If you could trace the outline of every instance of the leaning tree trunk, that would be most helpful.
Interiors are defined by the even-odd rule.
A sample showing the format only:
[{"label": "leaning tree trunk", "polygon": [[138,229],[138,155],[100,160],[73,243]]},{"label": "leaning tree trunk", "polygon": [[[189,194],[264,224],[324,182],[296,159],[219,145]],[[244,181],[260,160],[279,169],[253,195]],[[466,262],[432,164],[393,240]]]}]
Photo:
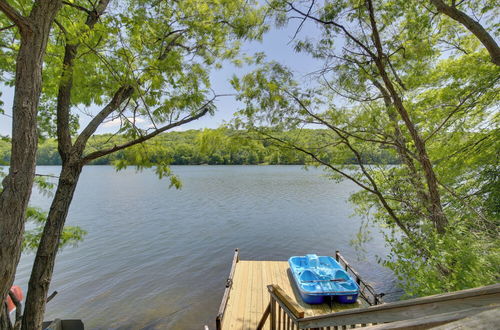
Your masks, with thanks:
[{"label": "leaning tree trunk", "polygon": [[83,165],[79,160],[70,160],[64,163],[61,171],[57,189],[53,200],[50,209],[36,256],[31,274],[24,312],[22,325],[22,329],[27,330],[32,330],[41,329],[46,305],[46,299],[52,277],[59,242],[67,215],[77,184]]},{"label": "leaning tree trunk", "polygon": [[497,44],[493,36],[489,34],[485,28],[478,22],[464,12],[460,10],[454,5],[448,6],[444,1],[440,0],[431,0],[431,1],[439,12],[447,16],[463,25],[467,29],[478,38],[478,40],[482,43],[489,53],[492,62],[500,67],[500,48]]},{"label": "leaning tree trunk", "polygon": [[423,207],[427,210],[429,215],[432,214],[432,209],[430,208],[429,197],[425,190],[421,175],[418,171],[412,158],[409,154],[406,148],[407,140],[403,134],[399,125],[396,111],[394,110],[391,97],[388,92],[377,80],[373,80],[374,85],[378,88],[382,95],[386,109],[386,111],[394,129],[394,133],[395,149],[398,154],[401,161],[407,168],[409,172],[409,178],[410,182],[414,188],[419,199]]},{"label": "leaning tree trunk", "polygon": [[442,206],[440,194],[438,187],[438,182],[424,142],[403,103],[400,97],[391,82],[382,64],[377,63],[384,82],[392,97],[395,106],[405,125],[409,132],[415,147],[419,163],[422,167],[426,181],[428,191],[430,216],[439,234],[444,234],[448,225],[448,221],[444,213]]},{"label": "leaning tree trunk", "polygon": [[[19,261],[24,230],[25,215],[31,193],[35,172],[37,144],[37,114],[42,82],[42,65],[51,26],[55,16],[61,5],[61,1],[44,1],[33,4],[33,10],[28,18],[13,14],[14,21],[19,27],[21,38],[20,47],[16,61],[15,87],[12,116],[12,141],[11,158],[9,172],[3,181],[3,189],[0,195],[0,302],[4,301],[13,282],[17,265]],[[0,303],[0,316],[4,305]]]}]

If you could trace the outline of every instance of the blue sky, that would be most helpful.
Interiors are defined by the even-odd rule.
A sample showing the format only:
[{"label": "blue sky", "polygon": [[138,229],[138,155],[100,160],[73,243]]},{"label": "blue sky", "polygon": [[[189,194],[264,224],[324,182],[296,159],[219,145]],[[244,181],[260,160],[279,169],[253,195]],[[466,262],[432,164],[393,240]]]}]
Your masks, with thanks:
[{"label": "blue sky", "polygon": [[[314,59],[309,55],[295,52],[290,41],[294,34],[296,29],[300,22],[298,21],[292,21],[287,27],[278,29],[274,27],[265,35],[262,42],[249,42],[243,45],[243,52],[250,54],[258,52],[264,52],[269,60],[277,61],[290,67],[296,74],[298,78],[302,78],[308,73],[316,70],[321,67],[321,63]],[[208,128],[215,128],[221,125],[225,121],[230,121],[234,112],[238,110],[242,106],[233,96],[221,97],[216,103],[217,110],[214,116],[206,116],[196,121],[182,127],[178,130]],[[240,76],[252,69],[248,67],[237,68],[229,64],[222,68],[212,73],[213,90],[218,94],[230,94],[234,93],[229,81],[233,74]],[[0,86],[2,92],[1,99],[4,103],[5,115],[0,115],[0,135],[10,135],[12,125],[10,116],[11,112],[13,93],[13,89],[4,86]],[[298,37],[313,36],[319,32],[312,22],[305,22]],[[108,123],[99,129],[98,133],[114,132],[119,124],[116,121],[115,125]],[[81,123],[81,127],[84,127],[91,118],[84,115],[80,115]],[[94,112],[98,109],[89,108],[90,112]]]}]

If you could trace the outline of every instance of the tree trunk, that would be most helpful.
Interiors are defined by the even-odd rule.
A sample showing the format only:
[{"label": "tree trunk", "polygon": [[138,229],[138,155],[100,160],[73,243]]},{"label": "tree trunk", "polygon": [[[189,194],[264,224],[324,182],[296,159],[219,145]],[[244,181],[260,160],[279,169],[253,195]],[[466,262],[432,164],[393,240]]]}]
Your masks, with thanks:
[{"label": "tree trunk", "polygon": [[0,316],[0,329],[5,330],[9,329],[8,330],[12,329],[12,324],[9,315],[6,301],[5,301],[0,304],[4,306],[3,307]]},{"label": "tree trunk", "polygon": [[66,218],[83,165],[76,156],[69,161],[64,163],[61,171],[57,189],[50,209],[36,256],[31,274],[22,324],[22,330],[34,330],[41,329],[43,317],[45,311],[46,299],[52,277],[56,255],[57,254],[60,237],[63,230]]},{"label": "tree trunk", "polygon": [[443,235],[446,231],[446,228],[448,224],[448,220],[445,215],[442,207],[440,194],[438,188],[438,184],[432,164],[428,155],[424,141],[420,135],[415,124],[412,120],[404,104],[400,95],[392,82],[386,69],[386,65],[385,61],[388,60],[388,56],[384,53],[383,48],[376,22],[373,4],[371,0],[366,0],[367,9],[369,14],[372,31],[372,38],[377,50],[377,54],[370,52],[372,58],[388,92],[392,100],[392,103],[403,121],[408,130],[417,152],[417,158],[422,167],[427,186],[430,206],[430,217],[434,224],[438,233]]},{"label": "tree trunk", "polygon": [[[32,188],[35,171],[37,144],[37,113],[42,81],[42,67],[48,38],[51,26],[55,16],[61,5],[61,1],[36,1],[29,18],[24,18],[23,27],[20,31],[21,37],[21,43],[16,62],[15,88],[12,115],[12,140],[11,159],[9,172],[3,181],[3,189],[0,195],[0,301],[4,300],[14,280],[15,272],[19,261],[24,230],[25,215]],[[4,304],[0,304],[2,310]]]},{"label": "tree trunk", "polygon": [[421,173],[419,173],[412,158],[406,149],[407,141],[401,130],[398,120],[397,114],[392,103],[391,97],[385,88],[376,80],[372,81],[380,91],[383,97],[386,108],[386,111],[394,129],[395,150],[396,150],[402,162],[410,172],[409,179],[415,189],[423,207],[426,209],[429,215],[433,212],[430,206],[429,197],[425,189],[422,178]]},{"label": "tree trunk", "polygon": [[479,22],[473,19],[465,13],[458,9],[454,6],[450,6],[441,0],[430,0],[434,5],[439,12],[447,16],[460,23],[467,29],[476,36],[479,40],[485,47],[489,53],[492,61],[496,65],[500,66],[500,49],[493,37],[489,34]]},{"label": "tree trunk", "polygon": [[434,223],[438,233],[443,234],[445,233],[448,222],[444,214],[442,207],[440,194],[438,188],[438,184],[433,167],[426,150],[425,144],[416,127],[409,115],[399,95],[395,89],[386,72],[384,65],[380,63],[378,63],[380,73],[388,90],[391,95],[394,105],[403,120],[404,123],[409,132],[416,149],[419,162],[421,164],[424,174],[426,180],[431,212],[430,217]]}]

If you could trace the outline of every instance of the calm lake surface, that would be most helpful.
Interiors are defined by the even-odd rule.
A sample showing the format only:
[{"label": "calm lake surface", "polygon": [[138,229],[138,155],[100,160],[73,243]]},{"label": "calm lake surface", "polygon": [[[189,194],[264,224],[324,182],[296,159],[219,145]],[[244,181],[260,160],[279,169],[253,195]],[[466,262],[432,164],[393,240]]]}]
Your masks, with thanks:
[{"label": "calm lake surface", "polygon": [[[362,219],[353,215],[352,206],[347,200],[350,193],[358,189],[351,182],[336,183],[327,179],[319,168],[306,170],[298,166],[172,166],[173,171],[183,180],[182,190],[168,189],[169,180],[158,180],[152,171],[137,173],[132,168],[119,172],[108,166],[89,166],[84,169],[69,213],[68,224],[81,226],[89,233],[79,247],[67,247],[58,255],[55,272],[50,292],[56,290],[60,293],[48,304],[46,318],[82,318],[87,329],[201,329],[207,323],[212,329],[235,248],[240,248],[241,259],[286,260],[291,256],[309,253],[332,255],[336,249],[340,250],[365,278],[380,292],[394,292],[394,277],[388,270],[377,264],[376,256],[384,256],[387,250],[377,228],[372,230],[372,240],[365,244],[364,258],[357,258],[358,252],[349,244],[359,230]],[[33,255],[25,255],[21,260],[15,282],[26,291]],[[31,204],[47,209],[51,199],[34,191]],[[59,167],[37,167],[37,173],[58,174]]]}]

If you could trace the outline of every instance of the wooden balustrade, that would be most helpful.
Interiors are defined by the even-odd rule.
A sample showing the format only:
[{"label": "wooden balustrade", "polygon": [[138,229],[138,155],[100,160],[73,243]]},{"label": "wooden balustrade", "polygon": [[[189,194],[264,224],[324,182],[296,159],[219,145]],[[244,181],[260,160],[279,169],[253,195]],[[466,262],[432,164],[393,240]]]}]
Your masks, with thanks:
[{"label": "wooden balustrade", "polygon": [[270,303],[259,324],[259,330],[264,328],[268,319],[270,320],[269,326],[270,330],[293,329],[343,329],[373,326],[377,324],[386,324],[375,328],[386,329],[396,329],[402,325],[427,326],[443,324],[472,315],[500,307],[500,284],[442,294],[378,305],[311,317],[304,317],[304,313],[296,303],[277,286],[269,284]]},{"label": "wooden balustrade", "polygon": [[336,251],[335,256],[338,263],[345,268],[346,272],[353,277],[360,288],[360,294],[361,298],[365,300],[369,305],[378,305],[383,303],[381,295],[377,294],[371,285],[364,281],[361,277],[339,252],[340,251]]},{"label": "wooden balustrade", "polygon": [[[363,281],[359,275],[337,251],[335,257],[345,270],[353,277],[360,287],[360,298],[369,304],[354,305],[349,308],[323,314],[312,313],[307,304],[297,301],[291,288],[286,262],[256,261],[239,261],[239,251],[236,249],[226,287],[216,320],[216,330],[248,328],[288,330],[295,329],[325,330],[370,327],[374,329],[401,329],[408,326],[423,328],[449,323],[470,316],[476,317],[478,313],[487,313],[496,307],[499,311],[490,315],[500,315],[500,284],[401,301],[382,304],[380,297],[370,285]],[[265,299],[268,294],[269,302],[266,306]],[[236,283],[233,288],[233,277]],[[357,307],[361,305],[369,307]]]},{"label": "wooden balustrade", "polygon": [[291,298],[277,285],[269,285],[267,286],[270,296],[270,301],[258,325],[257,330],[263,329],[269,317],[270,323],[270,330],[290,330],[299,329],[297,320],[304,318],[304,312],[300,306]]}]

